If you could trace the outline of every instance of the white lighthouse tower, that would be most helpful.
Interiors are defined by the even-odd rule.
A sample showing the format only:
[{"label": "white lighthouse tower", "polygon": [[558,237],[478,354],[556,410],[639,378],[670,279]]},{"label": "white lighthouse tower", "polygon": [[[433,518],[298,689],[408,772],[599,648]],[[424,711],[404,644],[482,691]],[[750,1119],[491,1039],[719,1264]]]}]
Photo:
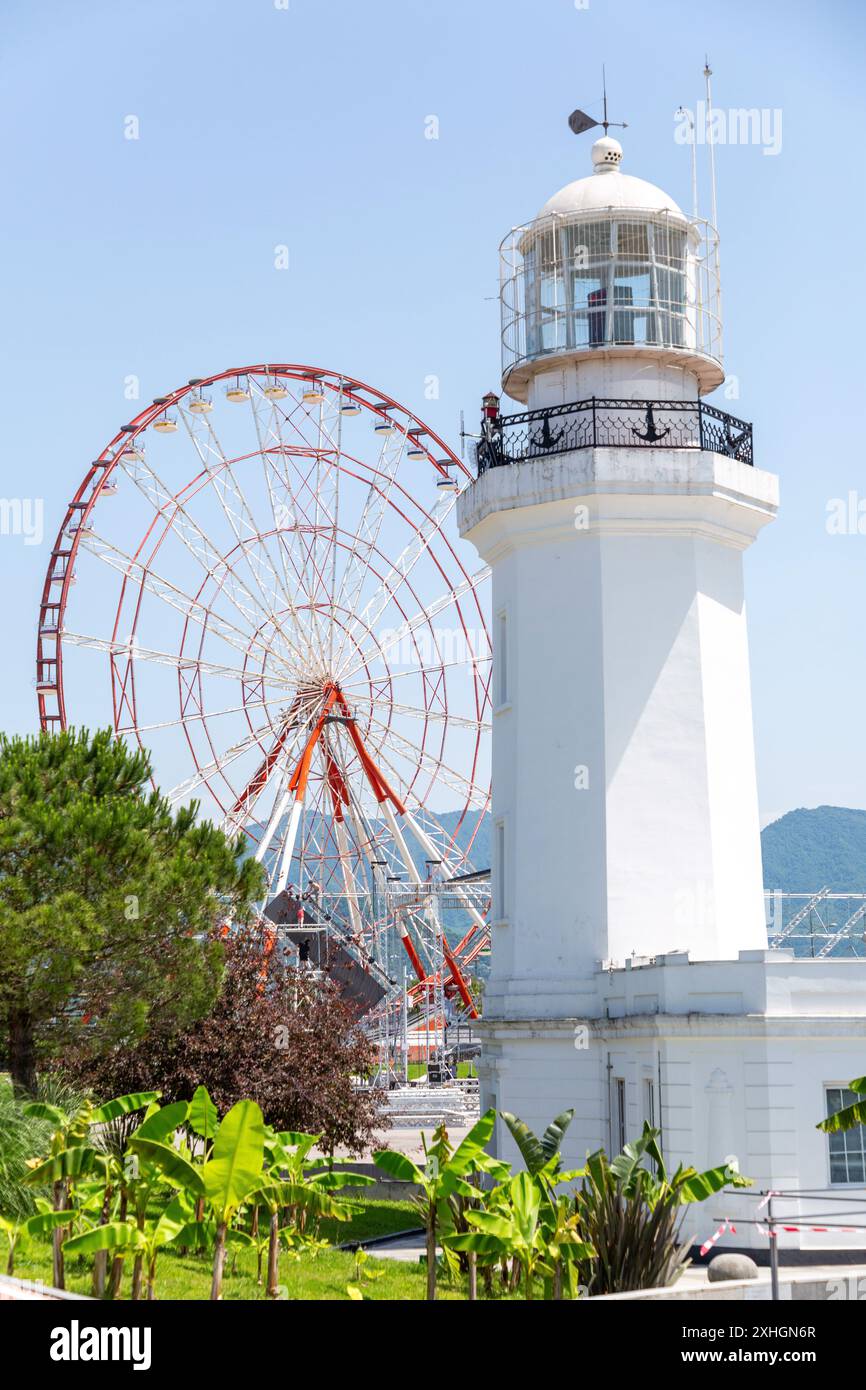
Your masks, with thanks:
[{"label": "white lighthouse tower", "polygon": [[[862,1072],[866,968],[852,961],[807,962],[766,947],[742,554],[777,511],[777,478],[753,465],[751,427],[702,400],[724,380],[716,230],[688,216],[658,187],[623,171],[620,143],[606,136],[592,146],[592,171],[551,197],[534,221],[512,231],[502,244],[502,389],[523,408],[503,415],[496,397],[486,397],[476,480],[459,499],[459,528],[491,566],[493,578],[493,946],[484,1020],[483,1102],[515,1112],[539,1130],[561,1109],[576,1107],[567,1157],[580,1162],[589,1148],[616,1150],[649,1120],[660,1126],[669,1158],[702,1164],[737,1154],[742,1170],[762,1182],[827,1184],[826,1139],[813,1128],[825,1112],[825,1091]],[[785,1113],[776,1132],[768,1119],[777,1104]]]}]

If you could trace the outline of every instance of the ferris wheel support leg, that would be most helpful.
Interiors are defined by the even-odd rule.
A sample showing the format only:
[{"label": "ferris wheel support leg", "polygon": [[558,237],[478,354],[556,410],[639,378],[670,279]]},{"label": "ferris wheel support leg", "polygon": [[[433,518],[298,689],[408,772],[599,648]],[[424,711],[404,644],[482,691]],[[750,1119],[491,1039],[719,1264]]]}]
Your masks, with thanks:
[{"label": "ferris wheel support leg", "polygon": [[399,922],[398,927],[401,937],[401,941],[418,979],[422,984],[427,978],[427,974],[415,948],[405,922]]},{"label": "ferris wheel support leg", "polygon": [[357,891],[352,879],[349,867],[349,850],[346,829],[343,819],[336,819],[334,823],[337,844],[340,857],[344,888],[353,934],[359,941],[362,934],[362,926],[359,914],[357,900]]},{"label": "ferris wheel support leg", "polygon": [[286,889],[297,832],[303,807],[303,797],[296,799],[293,804],[283,849],[276,889],[277,895]]},{"label": "ferris wheel support leg", "polygon": [[389,830],[398,849],[406,871],[412,881],[416,884],[423,882],[409,850],[402,832],[398,825],[392,809],[386,800],[380,803],[380,808]]},{"label": "ferris wheel support leg", "polygon": [[448,946],[443,931],[442,938],[442,944],[443,956],[454,983],[468,1011],[470,1018],[478,1019],[478,1010],[470,990],[460,969]]},{"label": "ferris wheel support leg", "polygon": [[264,835],[257,848],[254,856],[257,862],[261,862],[270,845],[280,820],[285,813],[291,796],[291,791],[287,789],[277,801],[271,815]]}]

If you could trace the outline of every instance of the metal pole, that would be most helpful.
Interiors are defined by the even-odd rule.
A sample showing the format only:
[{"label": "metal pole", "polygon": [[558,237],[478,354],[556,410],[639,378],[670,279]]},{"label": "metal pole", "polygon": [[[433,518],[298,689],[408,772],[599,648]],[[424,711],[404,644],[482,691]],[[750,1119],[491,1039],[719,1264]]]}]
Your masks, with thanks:
[{"label": "metal pole", "polygon": [[771,1278],[772,1301],[779,1301],[779,1284],[777,1236],[773,1214],[773,1196],[769,1195],[768,1202],[767,1220],[769,1234]]},{"label": "metal pole", "polygon": [[705,63],[704,74],[706,86],[706,107],[707,127],[706,134],[709,156],[711,195],[711,217],[713,227],[718,231],[716,190],[715,154],[714,150],[715,142],[713,124],[713,115],[711,81],[712,71],[707,57]]},{"label": "metal pole", "polygon": [[406,981],[406,969],[404,964],[402,968],[402,983],[403,1061],[403,1075],[404,1085],[409,1085],[409,1053],[408,1030],[408,995]]}]

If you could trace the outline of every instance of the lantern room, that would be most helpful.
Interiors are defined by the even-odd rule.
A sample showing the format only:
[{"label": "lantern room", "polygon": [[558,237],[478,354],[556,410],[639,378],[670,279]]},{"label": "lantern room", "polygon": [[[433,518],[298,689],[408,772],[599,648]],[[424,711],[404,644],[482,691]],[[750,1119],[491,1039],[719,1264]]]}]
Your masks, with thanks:
[{"label": "lantern room", "polygon": [[501,244],[502,387],[511,397],[535,407],[591,396],[695,399],[723,382],[717,233],[708,223],[687,216],[662,189],[621,171],[622,147],[607,135],[592,146],[593,174],[566,186],[545,204],[534,221],[511,231]]}]

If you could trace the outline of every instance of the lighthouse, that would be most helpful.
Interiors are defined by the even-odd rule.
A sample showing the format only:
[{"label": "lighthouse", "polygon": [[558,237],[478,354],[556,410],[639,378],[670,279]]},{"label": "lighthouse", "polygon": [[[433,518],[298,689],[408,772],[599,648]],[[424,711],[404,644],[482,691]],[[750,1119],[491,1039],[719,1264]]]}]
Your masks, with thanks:
[{"label": "lighthouse", "polygon": [[[460,531],[491,567],[493,636],[492,951],[483,1022],[482,1102],[518,1114],[538,1132],[561,1110],[575,1108],[566,1156],[579,1163],[595,1147],[616,1152],[649,1121],[662,1131],[666,1157],[702,1166],[736,1156],[744,1173],[773,1183],[828,1182],[827,1139],[815,1131],[831,1087],[862,1072],[866,966],[857,961],[798,961],[790,951],[767,950],[742,556],[778,511],[778,478],[759,467],[750,425],[705,399],[724,381],[718,235],[712,226],[688,214],[662,189],[626,170],[621,143],[606,135],[591,147],[591,170],[550,197],[533,220],[512,230],[501,244],[502,396],[485,396],[475,478],[457,502]],[[496,1144],[511,1157],[507,1133]]]}]

